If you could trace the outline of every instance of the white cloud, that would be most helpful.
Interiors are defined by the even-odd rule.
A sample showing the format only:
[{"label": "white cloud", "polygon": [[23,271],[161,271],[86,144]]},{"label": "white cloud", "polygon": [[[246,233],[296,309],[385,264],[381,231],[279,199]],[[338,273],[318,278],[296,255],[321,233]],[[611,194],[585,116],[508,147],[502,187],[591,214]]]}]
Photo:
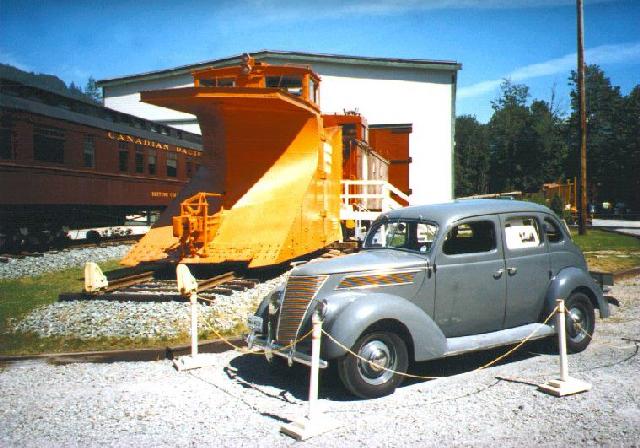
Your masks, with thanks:
[{"label": "white cloud", "polygon": [[[577,66],[577,56],[575,52],[567,55],[540,63],[528,65],[515,70],[498,79],[481,81],[472,85],[459,88],[457,94],[458,98],[469,98],[478,96],[495,90],[505,78],[518,82],[534,78],[568,72]],[[640,61],[640,42],[622,44],[604,45],[585,50],[585,63],[590,64],[602,64],[627,63]]]}]

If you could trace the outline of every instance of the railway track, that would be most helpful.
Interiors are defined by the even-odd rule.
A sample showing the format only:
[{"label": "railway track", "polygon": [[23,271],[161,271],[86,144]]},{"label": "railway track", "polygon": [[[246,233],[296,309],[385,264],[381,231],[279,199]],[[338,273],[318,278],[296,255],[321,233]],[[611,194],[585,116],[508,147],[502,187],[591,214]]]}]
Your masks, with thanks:
[{"label": "railway track", "polygon": [[[177,283],[176,279],[155,279],[156,272],[152,270],[129,275],[109,281],[109,287],[96,293],[81,292],[77,293],[61,293],[58,301],[72,301],[95,300],[118,301],[149,302],[189,301],[178,293]],[[234,272],[227,272],[208,278],[198,280],[198,295],[201,302],[206,303],[210,300],[215,300],[217,295],[232,295],[234,291],[243,291],[254,287],[262,280],[246,278]]]},{"label": "railway track", "polygon": [[139,240],[142,237],[139,235],[131,235],[133,236],[120,237],[112,239],[103,240],[99,242],[87,242],[83,240],[76,243],[74,239],[63,247],[55,248],[51,248],[47,250],[21,250],[18,252],[6,252],[0,254],[0,262],[8,262],[9,259],[22,259],[30,257],[35,258],[43,257],[47,253],[58,253],[72,249],[84,249],[102,247],[107,247],[118,246],[122,244],[133,243]]}]

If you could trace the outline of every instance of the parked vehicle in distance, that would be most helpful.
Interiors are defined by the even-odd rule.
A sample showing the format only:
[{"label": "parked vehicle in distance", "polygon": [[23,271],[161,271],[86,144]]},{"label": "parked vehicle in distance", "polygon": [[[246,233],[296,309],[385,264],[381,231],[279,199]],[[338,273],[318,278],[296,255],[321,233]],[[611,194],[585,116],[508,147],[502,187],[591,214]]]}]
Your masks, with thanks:
[{"label": "parked vehicle in distance", "polygon": [[431,360],[519,342],[534,332],[533,340],[555,334],[554,321],[542,323],[555,307],[555,299],[566,299],[568,351],[575,353],[586,349],[595,326],[595,308],[603,318],[610,314],[601,289],[590,276],[584,257],[565,228],[548,207],[522,201],[479,199],[404,208],[383,214],[373,224],[359,253],[301,265],[292,270],[286,284],[263,300],[254,316],[249,318],[249,345],[263,348],[269,360],[274,355],[310,365],[310,340],[294,342],[309,331],[311,315],[321,302],[324,316],[323,330],[363,359],[351,355],[342,347],[325,337],[322,342],[321,367],[336,362],[341,380],[349,391],[362,398],[380,397],[393,392],[403,378],[398,372],[406,372],[410,362]]}]

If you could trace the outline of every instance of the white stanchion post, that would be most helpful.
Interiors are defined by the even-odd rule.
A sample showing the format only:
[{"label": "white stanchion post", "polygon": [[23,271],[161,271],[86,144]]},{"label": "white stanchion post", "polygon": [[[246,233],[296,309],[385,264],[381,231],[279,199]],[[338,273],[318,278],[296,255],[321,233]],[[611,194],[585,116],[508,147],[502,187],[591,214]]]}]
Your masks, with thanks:
[{"label": "white stanchion post", "polygon": [[327,417],[323,414],[319,408],[318,397],[319,375],[320,354],[322,330],[322,319],[320,310],[316,309],[312,315],[312,345],[310,376],[308,410],[308,414],[305,418],[293,421],[281,427],[282,432],[298,440],[304,440],[339,427],[338,423]]},{"label": "white stanchion post", "polygon": [[587,391],[593,386],[589,383],[569,376],[568,371],[568,361],[566,347],[566,312],[565,303],[563,299],[556,300],[558,310],[557,313],[557,323],[559,356],[560,372],[560,379],[551,380],[538,386],[540,390],[559,397]]},{"label": "white stanchion post", "polygon": [[322,320],[318,312],[314,312],[312,316],[312,347],[311,368],[310,377],[309,398],[308,419],[313,420],[318,414],[318,390],[320,349]]},{"label": "white stanchion post", "polygon": [[557,319],[558,325],[559,349],[560,373],[560,380],[565,382],[569,379],[568,370],[568,363],[566,349],[566,312],[564,300],[557,300],[558,310],[558,315]]},{"label": "white stanchion post", "polygon": [[198,317],[198,313],[197,294],[193,292],[190,296],[191,310],[191,356],[195,358],[198,354],[198,334],[197,329]]},{"label": "white stanchion post", "polygon": [[184,356],[174,359],[174,367],[179,371],[188,370],[213,365],[213,358],[207,358],[198,354],[198,310],[197,291],[198,285],[197,281],[191,274],[187,266],[183,264],[179,264],[176,270],[176,274],[179,292],[185,297],[189,297],[191,314],[190,330],[191,336],[191,356]]}]

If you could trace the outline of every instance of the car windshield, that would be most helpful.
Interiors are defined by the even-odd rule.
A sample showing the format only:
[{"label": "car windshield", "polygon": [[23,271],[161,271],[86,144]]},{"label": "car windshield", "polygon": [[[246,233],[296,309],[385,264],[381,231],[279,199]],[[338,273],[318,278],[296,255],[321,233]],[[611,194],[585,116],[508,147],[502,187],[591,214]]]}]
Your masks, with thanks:
[{"label": "car windshield", "polygon": [[368,233],[363,247],[366,249],[385,248],[401,249],[416,252],[426,253],[430,251],[438,228],[435,224],[423,221],[404,219],[397,219],[395,220],[385,220],[375,223]]}]

